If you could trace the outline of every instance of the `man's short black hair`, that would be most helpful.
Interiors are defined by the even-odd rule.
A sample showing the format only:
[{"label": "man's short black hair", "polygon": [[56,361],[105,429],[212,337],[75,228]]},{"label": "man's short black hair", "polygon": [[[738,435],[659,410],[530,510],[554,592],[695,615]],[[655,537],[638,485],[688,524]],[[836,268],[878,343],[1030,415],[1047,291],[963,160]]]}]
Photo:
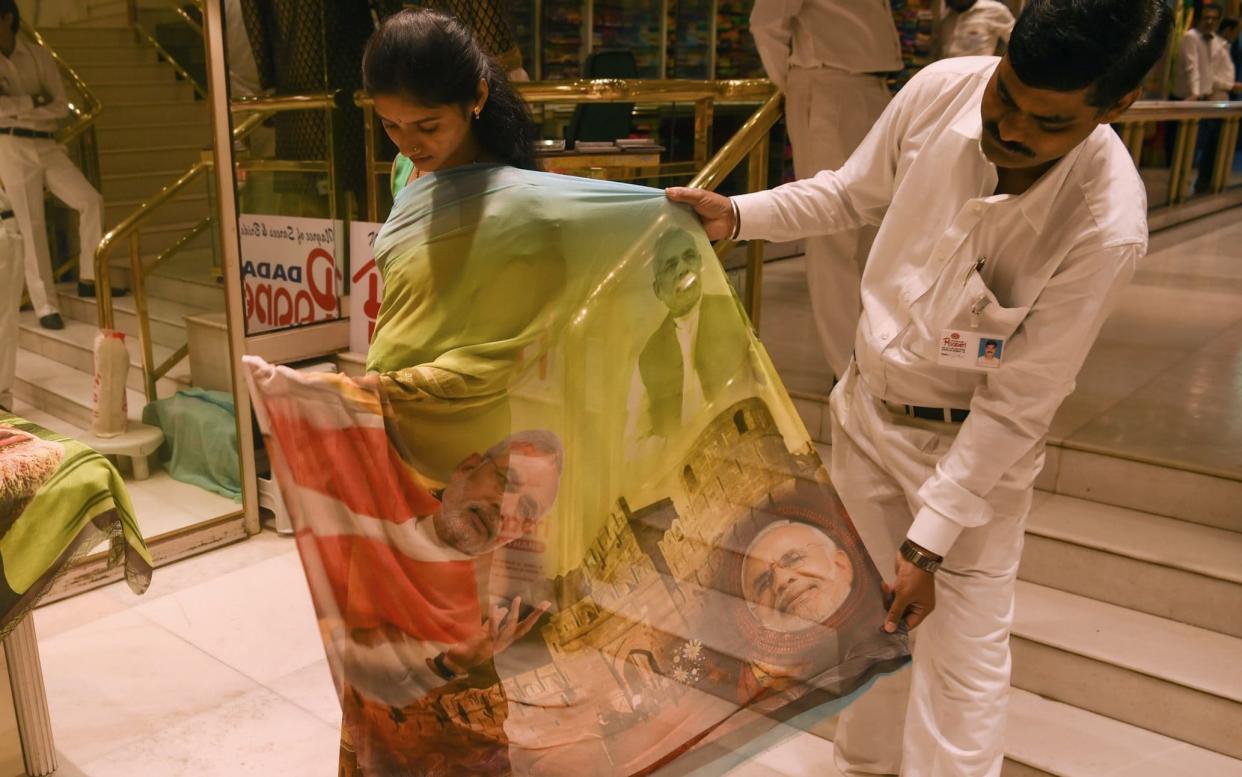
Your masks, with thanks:
[{"label": "man's short black hair", "polygon": [[11,13],[13,18],[11,26],[12,31],[16,33],[20,26],[20,11],[15,0],[0,0],[0,16],[6,13]]},{"label": "man's short black hair", "polygon": [[1012,32],[1008,52],[1011,64],[1019,79],[1027,86],[1058,91],[1074,91],[1090,87],[1087,102],[1105,111],[1140,85],[1165,52],[1173,25],[1172,14],[1165,0],[1031,0],[1020,16]]},{"label": "man's short black hair", "polygon": [[1232,30],[1239,27],[1239,19],[1234,17],[1227,17],[1222,19],[1217,30],[1222,34],[1226,33]]}]

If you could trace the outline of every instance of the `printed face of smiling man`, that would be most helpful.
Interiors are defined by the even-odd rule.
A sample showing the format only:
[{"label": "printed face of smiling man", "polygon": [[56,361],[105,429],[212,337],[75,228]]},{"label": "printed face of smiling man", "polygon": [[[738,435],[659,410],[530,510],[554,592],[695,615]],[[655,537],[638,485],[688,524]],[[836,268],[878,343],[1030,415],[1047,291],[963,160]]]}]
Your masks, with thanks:
[{"label": "printed face of smiling man", "polygon": [[751,611],[767,629],[785,632],[800,630],[825,621],[837,610],[849,595],[853,579],[853,568],[847,555],[825,532],[806,524],[781,521],[767,527],[756,536],[747,550],[742,569],[743,594]]},{"label": "printed face of smiling man", "polygon": [[702,295],[701,278],[702,258],[691,235],[680,229],[662,234],[656,244],[654,266],[654,292],[670,311],[674,318],[679,318],[690,312],[699,301]]},{"label": "printed face of smiling man", "polygon": [[522,432],[509,437],[484,454],[472,454],[457,467],[444,490],[441,510],[432,517],[436,535],[447,545],[467,555],[478,556],[492,551],[532,531],[539,520],[549,512],[557,495],[562,465],[562,451],[557,437],[547,432]]}]

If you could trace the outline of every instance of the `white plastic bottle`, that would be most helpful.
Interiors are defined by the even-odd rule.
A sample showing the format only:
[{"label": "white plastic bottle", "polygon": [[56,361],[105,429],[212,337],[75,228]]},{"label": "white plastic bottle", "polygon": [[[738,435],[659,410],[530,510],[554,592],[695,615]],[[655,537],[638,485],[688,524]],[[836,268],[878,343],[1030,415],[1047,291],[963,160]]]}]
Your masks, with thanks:
[{"label": "white plastic bottle", "polygon": [[94,385],[92,427],[93,434],[99,437],[114,437],[125,433],[127,426],[126,381],[130,363],[124,332],[101,330],[97,335],[94,344]]}]

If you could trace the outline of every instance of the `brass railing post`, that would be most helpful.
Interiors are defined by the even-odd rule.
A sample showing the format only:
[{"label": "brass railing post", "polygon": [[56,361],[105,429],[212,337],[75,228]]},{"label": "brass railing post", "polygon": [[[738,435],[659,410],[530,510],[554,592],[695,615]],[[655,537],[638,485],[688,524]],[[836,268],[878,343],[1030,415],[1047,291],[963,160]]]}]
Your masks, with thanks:
[{"label": "brass railing post", "polygon": [[1197,131],[1197,120],[1183,119],[1177,122],[1177,131],[1174,150],[1170,162],[1170,178],[1168,200],[1170,205],[1180,203],[1183,198],[1183,178],[1189,166],[1185,162],[1187,146],[1191,148],[1190,156],[1193,160],[1193,152],[1194,142],[1190,133],[1192,121]]},{"label": "brass railing post", "polygon": [[694,128],[694,164],[700,169],[705,166],[709,158],[711,139],[711,131],[714,115],[714,98],[708,97],[695,101]]},{"label": "brass railing post", "polygon": [[378,171],[376,161],[377,144],[375,136],[374,109],[372,102],[356,99],[356,102],[360,104],[363,111],[366,176],[366,188],[368,220],[374,223],[378,218]]},{"label": "brass railing post", "polygon": [[1126,139],[1126,145],[1137,169],[1140,165],[1145,128],[1144,122],[1133,122],[1125,125],[1128,135]]},{"label": "brass railing post", "polygon": [[149,402],[157,399],[153,351],[151,342],[148,309],[142,264],[139,233],[135,230],[129,234],[129,249],[131,274],[135,281],[131,285],[139,327],[138,335],[142,354],[144,382],[144,391]]},{"label": "brass railing post", "polygon": [[[765,242],[761,240],[750,240],[747,246],[746,292],[747,308],[754,329],[758,332],[761,309],[764,251]],[[750,152],[748,160],[748,192],[755,192],[765,190],[768,184],[768,169],[770,142],[770,128]]]},{"label": "brass railing post", "polygon": [[1226,188],[1233,159],[1235,154],[1236,138],[1236,130],[1238,121],[1237,117],[1229,117],[1221,120],[1221,127],[1219,132],[1211,186],[1212,193],[1220,193]]}]

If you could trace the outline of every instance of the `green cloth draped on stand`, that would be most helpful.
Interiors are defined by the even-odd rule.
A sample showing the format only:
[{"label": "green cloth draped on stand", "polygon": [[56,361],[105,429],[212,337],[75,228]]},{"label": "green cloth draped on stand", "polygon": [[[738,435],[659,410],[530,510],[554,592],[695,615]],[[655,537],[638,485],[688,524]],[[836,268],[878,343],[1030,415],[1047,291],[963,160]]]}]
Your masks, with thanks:
[{"label": "green cloth draped on stand", "polygon": [[740,750],[777,720],[812,710],[832,715],[878,676],[909,661],[907,637],[880,631],[885,612],[879,579],[763,347],[755,337],[697,220],[653,189],[477,164],[422,176],[402,188],[374,249],[386,287],[364,378],[302,374],[246,357],[247,377],[294,527],[343,708],[342,775],[638,775],[671,763],[691,767]]},{"label": "green cloth draped on stand", "polygon": [[0,412],[0,638],[4,637],[39,600],[63,570],[76,558],[89,554],[101,543],[108,542],[109,567],[123,564],[128,585],[137,595],[146,591],[151,578],[153,561],[143,541],[123,479],[112,464],[103,456],[82,443],[50,431],[14,415]]}]

